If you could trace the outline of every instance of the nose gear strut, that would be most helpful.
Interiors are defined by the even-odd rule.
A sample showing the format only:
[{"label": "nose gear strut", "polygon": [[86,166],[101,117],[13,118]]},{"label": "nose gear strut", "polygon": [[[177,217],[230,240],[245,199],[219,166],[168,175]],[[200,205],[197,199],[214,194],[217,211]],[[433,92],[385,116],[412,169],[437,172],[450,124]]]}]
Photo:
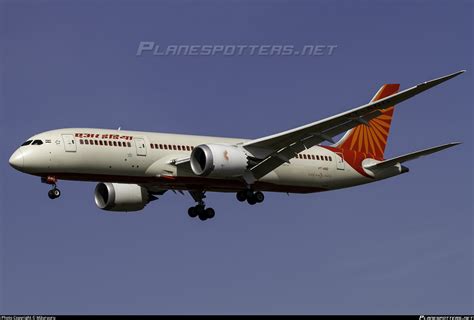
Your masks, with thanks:
[{"label": "nose gear strut", "polygon": [[52,186],[52,189],[48,191],[48,197],[51,199],[55,199],[60,197],[61,193],[56,184],[57,182],[57,181],[56,177],[52,176],[47,176],[49,177],[42,177],[40,182],[48,184]]}]

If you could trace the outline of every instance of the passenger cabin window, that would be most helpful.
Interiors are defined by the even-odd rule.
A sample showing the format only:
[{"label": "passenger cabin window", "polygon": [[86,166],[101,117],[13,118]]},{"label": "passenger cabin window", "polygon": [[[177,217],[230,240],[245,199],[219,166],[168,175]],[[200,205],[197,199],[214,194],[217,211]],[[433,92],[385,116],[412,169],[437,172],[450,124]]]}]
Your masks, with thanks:
[{"label": "passenger cabin window", "polygon": [[29,140],[27,141],[20,145],[22,146],[26,146],[31,144],[32,140]]}]

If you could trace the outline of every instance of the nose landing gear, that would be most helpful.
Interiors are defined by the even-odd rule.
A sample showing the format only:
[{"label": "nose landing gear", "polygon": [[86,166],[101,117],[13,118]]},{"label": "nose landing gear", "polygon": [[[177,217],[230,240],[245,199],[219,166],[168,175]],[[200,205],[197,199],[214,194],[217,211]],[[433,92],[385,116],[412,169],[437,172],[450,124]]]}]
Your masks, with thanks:
[{"label": "nose landing gear", "polygon": [[48,191],[48,196],[50,199],[54,199],[59,198],[61,194],[60,190],[55,187],[57,186],[54,186],[54,188]]},{"label": "nose landing gear", "polygon": [[41,182],[51,185],[52,185],[52,189],[48,191],[48,197],[51,199],[55,199],[60,197],[61,193],[59,189],[57,188],[56,183],[57,181],[56,177],[50,176],[46,177],[42,177],[41,179]]}]

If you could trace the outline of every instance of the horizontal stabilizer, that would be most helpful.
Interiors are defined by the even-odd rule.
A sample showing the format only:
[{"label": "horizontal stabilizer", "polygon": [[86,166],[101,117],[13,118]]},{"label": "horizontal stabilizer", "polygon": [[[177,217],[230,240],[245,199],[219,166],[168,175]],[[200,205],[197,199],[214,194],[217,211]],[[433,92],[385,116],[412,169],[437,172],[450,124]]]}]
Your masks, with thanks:
[{"label": "horizontal stabilizer", "polygon": [[460,144],[460,142],[454,142],[430,148],[403,155],[395,158],[388,159],[378,163],[369,165],[364,167],[367,169],[382,169],[396,165],[396,164],[405,162],[411,160],[443,150]]}]

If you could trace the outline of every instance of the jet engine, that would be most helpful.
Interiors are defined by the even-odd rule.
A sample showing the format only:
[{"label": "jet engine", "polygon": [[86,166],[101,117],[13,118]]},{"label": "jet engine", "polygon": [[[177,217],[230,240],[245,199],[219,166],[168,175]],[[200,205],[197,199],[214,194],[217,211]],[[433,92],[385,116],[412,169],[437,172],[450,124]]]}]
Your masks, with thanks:
[{"label": "jet engine", "polygon": [[241,175],[244,173],[248,165],[248,160],[247,155],[243,149],[236,146],[221,144],[203,144],[194,148],[191,154],[190,163],[193,173],[199,176],[230,177]]},{"label": "jet engine", "polygon": [[142,210],[148,203],[156,198],[152,195],[144,188],[134,184],[106,183],[98,183],[95,189],[94,196],[96,205],[101,209],[109,211],[118,211],[125,212]]}]

